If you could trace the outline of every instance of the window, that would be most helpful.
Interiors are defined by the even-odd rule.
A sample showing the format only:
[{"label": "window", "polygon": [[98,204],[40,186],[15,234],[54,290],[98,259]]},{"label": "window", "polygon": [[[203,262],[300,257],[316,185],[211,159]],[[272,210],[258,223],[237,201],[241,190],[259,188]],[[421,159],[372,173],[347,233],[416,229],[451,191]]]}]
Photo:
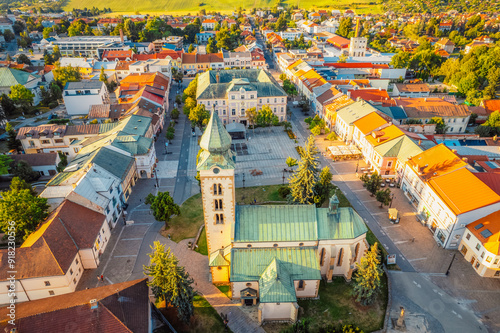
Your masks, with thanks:
[{"label": "window", "polygon": [[356,262],[358,257],[360,244],[358,243],[355,248],[355,253],[354,262]]},{"label": "window", "polygon": [[234,116],[236,115],[235,109],[232,109],[231,111],[231,115]]},{"label": "window", "polygon": [[343,256],[343,248],[341,248],[339,252],[337,266],[342,266]]},{"label": "window", "polygon": [[486,262],[490,263],[492,259],[493,258],[489,256],[486,258]]},{"label": "window", "polygon": [[49,290],[49,295],[51,296],[55,295],[54,291],[53,290]]},{"label": "window", "polygon": [[494,275],[495,276],[500,276],[500,271],[496,271]]},{"label": "window", "polygon": [[235,99],[235,95],[232,95],[231,98],[233,101]]},{"label": "window", "polygon": [[224,224],[223,214],[215,214],[215,223],[218,224]]},{"label": "window", "polygon": [[51,142],[48,140],[41,140],[41,143],[44,144],[48,144]]},{"label": "window", "polygon": [[325,248],[322,248],[320,256],[320,266],[323,266],[325,261],[324,258],[325,260],[325,255],[326,253]]},{"label": "window", "polygon": [[63,139],[54,139],[54,142],[57,143],[63,143]]},{"label": "window", "polygon": [[250,99],[253,99],[254,97],[254,95],[250,95]]},{"label": "window", "polygon": [[494,262],[494,264],[497,264],[499,260],[500,259],[495,259]]},{"label": "window", "polygon": [[481,247],[480,243],[477,243],[476,247],[476,251],[477,249],[479,251]]},{"label": "window", "polygon": [[50,286],[50,284],[51,286],[50,281],[44,281],[45,286]]},{"label": "window", "polygon": [[248,243],[247,248],[251,248],[252,246],[253,245],[249,244]]},{"label": "window", "polygon": [[387,163],[387,167],[390,167],[388,168],[392,167],[392,163],[394,162],[390,161]]},{"label": "window", "polygon": [[300,248],[301,247],[304,246],[304,243],[299,243]]},{"label": "window", "polygon": [[463,245],[461,251],[461,253],[465,256],[466,255],[468,250],[467,249],[465,245]]},{"label": "window", "polygon": [[469,240],[470,240],[471,235],[469,232],[466,236],[466,239]]},{"label": "window", "polygon": [[74,285],[75,284],[77,283],[76,278],[73,279],[73,280]]},{"label": "window", "polygon": [[70,275],[73,275],[73,271],[74,270],[70,269]]},{"label": "window", "polygon": [[452,128],[451,126],[450,131],[453,132],[454,130],[453,126]]},{"label": "window", "polygon": [[274,98],[274,103],[277,103],[277,98]]},{"label": "window", "polygon": [[215,210],[222,210],[223,208],[222,199],[216,199],[214,200]]},{"label": "window", "polygon": [[251,287],[252,285],[252,283],[246,283],[247,288],[248,287]]},{"label": "window", "polygon": [[245,99],[245,96],[243,95],[241,95],[240,99]]},{"label": "window", "polygon": [[476,271],[480,266],[480,262],[478,261],[475,266]]},{"label": "window", "polygon": [[297,291],[298,289],[298,291],[303,290],[304,290],[305,286],[305,284],[304,280],[299,280],[298,285]]},{"label": "window", "polygon": [[76,261],[75,261],[77,265],[79,264],[79,260],[77,258]]},{"label": "window", "polygon": [[483,251],[480,257],[483,258],[484,258],[485,254],[485,252]]}]

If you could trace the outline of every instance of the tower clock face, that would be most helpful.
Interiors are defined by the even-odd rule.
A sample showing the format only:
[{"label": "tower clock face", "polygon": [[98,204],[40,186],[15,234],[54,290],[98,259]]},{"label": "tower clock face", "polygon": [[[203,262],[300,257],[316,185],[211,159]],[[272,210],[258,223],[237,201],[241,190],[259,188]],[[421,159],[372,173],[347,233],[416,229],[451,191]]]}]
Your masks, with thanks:
[{"label": "tower clock face", "polygon": [[220,171],[220,169],[218,168],[214,168],[213,171],[214,174],[218,174]]}]

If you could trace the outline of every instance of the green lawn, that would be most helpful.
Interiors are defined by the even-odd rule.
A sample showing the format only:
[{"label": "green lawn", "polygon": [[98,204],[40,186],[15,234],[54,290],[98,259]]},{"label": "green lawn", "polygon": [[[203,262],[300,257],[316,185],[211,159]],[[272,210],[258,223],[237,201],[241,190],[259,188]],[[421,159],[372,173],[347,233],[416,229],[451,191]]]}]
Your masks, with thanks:
[{"label": "green lawn", "polygon": [[201,234],[197,244],[198,246],[195,251],[203,255],[208,255],[207,241],[206,234],[206,230],[204,227],[203,230]]},{"label": "green lawn", "polygon": [[229,285],[216,285],[217,288],[229,298],[231,299],[232,295],[231,294],[231,289]]},{"label": "green lawn", "polygon": [[[196,194],[184,202],[180,207],[181,215],[173,217],[169,223],[169,228],[160,232],[165,238],[170,234],[173,241],[178,242],[184,239],[196,237],[199,228],[203,223],[203,212],[201,194]],[[277,191],[281,185],[264,186],[241,188],[236,189],[236,202],[239,204],[251,204],[255,198],[258,202],[275,201],[280,201],[285,202],[285,200],[279,196]],[[199,247],[198,252],[202,251],[203,241],[206,250],[206,240],[205,231],[203,231],[199,241]]]},{"label": "green lawn", "polygon": [[[69,0],[64,8],[65,10],[70,11],[74,8],[90,8],[94,6],[99,8],[108,7],[114,11],[109,16],[116,16],[117,12],[121,14],[125,14],[139,12],[143,14],[160,14],[169,13],[175,15],[190,13],[193,14],[197,13],[202,9],[208,11],[219,11],[223,13],[230,13],[234,10],[240,7],[244,8],[248,12],[253,8],[270,8],[277,3],[271,0],[243,0],[238,2],[226,0],[197,1],[169,0],[163,1],[145,0],[141,1],[135,0],[124,2],[117,0]],[[291,6],[297,6],[308,10],[319,9],[353,9],[359,13],[381,13],[382,9],[381,5],[375,4],[369,4],[374,0],[338,0],[334,2],[327,0],[283,0],[280,5]]]},{"label": "green lawn", "polygon": [[231,332],[230,328],[225,331],[223,322],[220,316],[217,312],[206,300],[203,296],[198,295],[194,297],[193,305],[195,306],[194,315],[188,325],[179,321],[175,309],[169,308],[162,308],[160,309],[167,319],[176,330],[177,332],[188,333],[222,332]]}]

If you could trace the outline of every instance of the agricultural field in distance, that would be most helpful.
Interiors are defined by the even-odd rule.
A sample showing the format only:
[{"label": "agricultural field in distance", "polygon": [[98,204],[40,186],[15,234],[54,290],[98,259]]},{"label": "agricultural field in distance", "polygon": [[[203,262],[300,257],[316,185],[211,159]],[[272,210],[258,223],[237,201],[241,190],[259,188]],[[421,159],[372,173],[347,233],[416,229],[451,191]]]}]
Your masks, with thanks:
[{"label": "agricultural field in distance", "polygon": [[[223,13],[230,13],[240,7],[244,8],[248,11],[252,8],[269,8],[275,5],[277,1],[267,0],[241,0],[237,1],[231,0],[167,0],[160,1],[150,0],[131,0],[127,1],[117,0],[69,0],[63,9],[70,11],[74,8],[90,8],[94,7],[101,8],[110,8],[114,11],[106,16],[114,16],[117,14],[132,14],[137,13],[154,15],[167,14],[177,15],[186,14],[196,14],[203,8],[208,12],[215,11]],[[280,3],[285,6],[297,6],[301,8],[309,10],[314,9],[353,9],[358,13],[382,13],[382,2],[375,0],[285,0]]]}]

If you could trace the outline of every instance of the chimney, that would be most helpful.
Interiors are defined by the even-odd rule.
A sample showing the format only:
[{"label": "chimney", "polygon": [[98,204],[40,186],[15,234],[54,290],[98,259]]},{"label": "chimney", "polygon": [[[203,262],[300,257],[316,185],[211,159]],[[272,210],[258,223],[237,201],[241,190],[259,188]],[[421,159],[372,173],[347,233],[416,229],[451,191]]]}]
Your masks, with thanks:
[{"label": "chimney", "polygon": [[418,145],[420,146],[422,142],[421,141],[419,138]]},{"label": "chimney", "polygon": [[220,77],[219,79],[219,75],[217,72],[216,77],[216,83],[219,83]]},{"label": "chimney", "polygon": [[360,20],[361,19],[357,18],[356,28],[355,33],[355,37],[359,37],[359,28]]},{"label": "chimney", "polygon": [[339,201],[336,195],[334,193],[334,195],[330,197],[329,204],[329,214],[336,214],[338,211]]},{"label": "chimney", "polygon": [[123,45],[124,42],[124,38],[123,29],[121,29],[119,30],[120,34],[120,40]]},{"label": "chimney", "polygon": [[90,305],[90,309],[93,310],[98,308],[98,303],[97,299],[91,299],[89,302]]}]

